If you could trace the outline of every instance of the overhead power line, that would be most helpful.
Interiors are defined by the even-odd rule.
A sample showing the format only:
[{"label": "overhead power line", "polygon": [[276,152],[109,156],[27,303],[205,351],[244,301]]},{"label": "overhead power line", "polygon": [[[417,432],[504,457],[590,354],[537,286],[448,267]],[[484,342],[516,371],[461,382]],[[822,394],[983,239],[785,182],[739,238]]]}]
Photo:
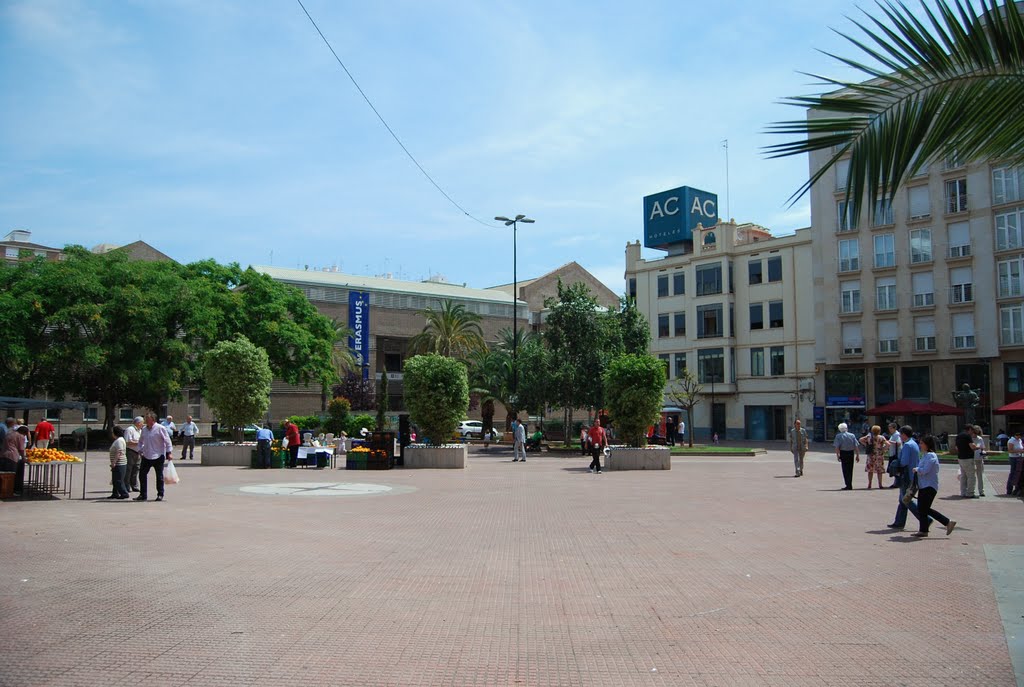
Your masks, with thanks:
[{"label": "overhead power line", "polygon": [[448,194],[431,176],[418,161],[393,130],[373,104],[339,56],[304,5],[301,0],[296,0],[334,57],[365,101],[395,141],[428,181],[455,207],[467,217],[485,226],[492,227],[497,225],[483,221],[467,211]]}]

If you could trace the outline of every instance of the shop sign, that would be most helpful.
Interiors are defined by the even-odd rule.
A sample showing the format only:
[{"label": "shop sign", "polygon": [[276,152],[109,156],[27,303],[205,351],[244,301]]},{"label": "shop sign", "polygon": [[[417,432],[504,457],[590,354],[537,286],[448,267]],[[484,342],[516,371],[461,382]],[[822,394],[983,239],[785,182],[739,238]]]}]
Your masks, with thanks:
[{"label": "shop sign", "polygon": [[717,195],[712,193],[685,186],[644,197],[644,246],[651,248],[663,248],[670,245],[693,240],[693,233],[699,224],[704,228],[712,227],[718,223]]},{"label": "shop sign", "polygon": [[370,292],[349,291],[349,320],[348,325],[353,334],[349,337],[349,347],[356,361],[357,366],[362,369],[362,377],[365,381],[369,376],[369,335],[370,313]]}]

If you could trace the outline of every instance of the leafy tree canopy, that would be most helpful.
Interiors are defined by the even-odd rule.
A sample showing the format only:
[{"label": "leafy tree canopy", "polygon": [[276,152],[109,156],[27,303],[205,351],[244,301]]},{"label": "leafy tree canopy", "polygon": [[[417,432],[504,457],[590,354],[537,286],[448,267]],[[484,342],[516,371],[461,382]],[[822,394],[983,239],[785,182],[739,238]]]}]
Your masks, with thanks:
[{"label": "leafy tree canopy", "polygon": [[425,437],[434,445],[446,444],[467,412],[469,401],[469,392],[467,372],[464,364],[451,358],[435,354],[413,356],[405,362],[403,378],[406,404],[409,409],[411,421],[418,426]]},{"label": "leafy tree canopy", "polygon": [[205,354],[204,375],[207,382],[207,399],[222,423],[235,428],[260,420],[269,408],[269,396],[272,377],[268,356],[264,350],[254,345],[242,335],[234,340],[221,342]]},{"label": "leafy tree canopy", "polygon": [[618,432],[618,436],[629,445],[638,447],[646,445],[647,428],[658,420],[663,398],[662,394],[665,383],[665,371],[663,363],[651,355],[638,355],[626,354],[612,360],[604,376],[606,406]]}]

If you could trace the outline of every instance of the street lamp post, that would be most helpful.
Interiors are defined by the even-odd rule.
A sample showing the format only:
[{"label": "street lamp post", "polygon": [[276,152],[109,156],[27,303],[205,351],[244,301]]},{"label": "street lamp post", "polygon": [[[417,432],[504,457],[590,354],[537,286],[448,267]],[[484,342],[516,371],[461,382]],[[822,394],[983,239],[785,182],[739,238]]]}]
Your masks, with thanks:
[{"label": "street lamp post", "polygon": [[513,226],[513,276],[514,280],[513,289],[513,372],[512,399],[517,401],[518,377],[517,355],[518,339],[517,306],[518,291],[517,284],[517,223],[532,223],[536,221],[518,213],[513,219],[502,216],[496,216],[494,220],[503,222],[507,226]]}]

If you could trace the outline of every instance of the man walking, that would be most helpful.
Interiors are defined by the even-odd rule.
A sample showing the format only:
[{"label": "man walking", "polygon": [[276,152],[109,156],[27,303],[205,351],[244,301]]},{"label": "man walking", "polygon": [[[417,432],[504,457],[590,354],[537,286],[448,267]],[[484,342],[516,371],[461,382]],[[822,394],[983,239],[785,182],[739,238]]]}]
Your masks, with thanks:
[{"label": "man walking", "polygon": [[1009,453],[1010,471],[1006,485],[1006,491],[1007,495],[1020,495],[1020,488],[1022,469],[1022,464],[1024,464],[1024,441],[1022,438],[1020,430],[1015,430],[1011,439],[1009,439],[1007,448]]},{"label": "man walking", "polygon": [[960,469],[959,480],[960,494],[961,498],[975,498],[975,472],[974,457],[975,453],[974,444],[975,439],[973,426],[968,425],[959,432],[954,440]]},{"label": "man walking", "polygon": [[801,477],[803,473],[805,455],[808,448],[808,438],[806,430],[802,429],[802,424],[800,419],[796,419],[793,428],[789,431],[790,449],[793,454],[795,473],[794,477]]},{"label": "man walking", "polygon": [[185,424],[179,429],[182,437],[182,460],[186,460],[186,450],[188,453],[188,459],[194,459],[194,451],[196,439],[198,432],[198,427],[193,421],[192,415],[188,415]]},{"label": "man walking", "polygon": [[271,468],[271,445],[273,438],[272,431],[263,424],[256,433],[257,445],[257,450],[261,466],[265,469]]},{"label": "man walking", "polygon": [[519,456],[522,455],[521,461],[526,462],[525,444],[526,436],[525,426],[517,419],[514,422],[513,432],[514,434],[514,463],[520,460]]},{"label": "man walking", "polygon": [[908,511],[917,516],[919,511],[916,501],[910,501],[909,506],[903,503],[903,499],[911,485],[914,477],[914,471],[918,467],[920,459],[920,449],[913,437],[913,429],[908,425],[904,425],[900,430],[901,439],[903,443],[900,451],[899,464],[901,468],[901,474],[897,479],[900,484],[898,505],[894,521],[887,526],[892,529],[900,530],[905,529]]},{"label": "man walking", "polygon": [[607,434],[599,421],[595,421],[594,425],[590,429],[589,436],[591,449],[592,461],[589,469],[596,474],[601,474],[601,468],[600,457],[603,451],[608,445]]},{"label": "man walking", "polygon": [[157,423],[155,413],[151,412],[145,416],[145,425],[140,433],[139,450],[141,457],[140,494],[135,501],[147,501],[148,474],[150,469],[154,469],[156,474],[157,497],[155,501],[162,501],[164,497],[164,491],[163,468],[165,459],[169,461],[173,458],[173,449],[169,433],[166,427]]},{"label": "man walking", "polygon": [[838,426],[838,433],[834,439],[834,446],[836,450],[837,461],[841,462],[845,487],[841,490],[852,490],[852,480],[854,461],[859,462],[859,443],[856,436],[848,431],[848,425],[841,422]]},{"label": "man walking", "polygon": [[136,416],[133,421],[133,424],[125,429],[124,436],[126,442],[127,452],[127,464],[125,476],[125,482],[130,491],[139,492],[139,477],[141,462],[141,457],[139,451],[139,441],[144,420],[142,416]]},{"label": "man walking", "polygon": [[[889,448],[889,457],[890,461],[896,458],[898,466],[898,460],[902,445],[902,439],[896,423],[892,422],[888,423],[889,436],[888,442]],[[898,476],[894,475],[894,481],[890,488],[899,488],[900,482]]]}]

